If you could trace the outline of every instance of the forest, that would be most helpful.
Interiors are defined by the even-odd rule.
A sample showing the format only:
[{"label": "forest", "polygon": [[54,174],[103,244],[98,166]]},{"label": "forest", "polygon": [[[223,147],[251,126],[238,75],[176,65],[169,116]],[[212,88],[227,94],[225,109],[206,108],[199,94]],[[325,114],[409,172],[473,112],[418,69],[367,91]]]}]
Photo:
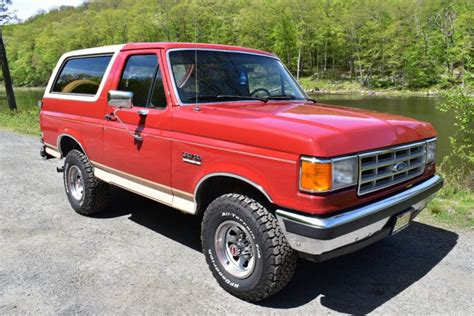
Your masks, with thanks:
[{"label": "forest", "polygon": [[270,51],[278,55],[296,77],[308,77],[315,80],[324,79],[355,81],[368,88],[418,89],[432,87],[443,89],[461,85],[473,86],[473,72],[474,1],[470,0],[246,0],[111,0],[107,1],[89,1],[76,8],[63,6],[47,12],[41,12],[25,21],[4,27],[3,33],[13,79],[15,86],[44,86],[60,55],[67,51],[84,48],[130,42],[149,41],[178,41],[229,44],[256,48]]}]

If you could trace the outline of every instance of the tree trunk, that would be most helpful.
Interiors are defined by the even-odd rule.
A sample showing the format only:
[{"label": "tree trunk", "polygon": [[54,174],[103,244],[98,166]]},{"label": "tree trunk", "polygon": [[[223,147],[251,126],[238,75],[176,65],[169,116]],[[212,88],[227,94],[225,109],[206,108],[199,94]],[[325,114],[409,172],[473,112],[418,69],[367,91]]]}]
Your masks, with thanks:
[{"label": "tree trunk", "polygon": [[363,83],[363,70],[362,68],[360,56],[359,49],[356,49],[356,52],[355,57],[357,58],[356,71],[356,75],[358,71],[359,73],[359,81],[362,85]]},{"label": "tree trunk", "polygon": [[290,68],[291,66],[291,61],[290,52],[288,48],[289,47],[286,47],[287,55],[287,66],[288,64]]},{"label": "tree trunk", "polygon": [[16,110],[17,108],[13,89],[12,82],[8,65],[6,53],[3,41],[2,31],[0,29],[0,61],[2,69],[3,75],[6,91],[7,99],[9,107],[12,110]]},{"label": "tree trunk", "polygon": [[316,65],[317,79],[321,78],[320,77],[320,67],[319,63],[320,57],[320,53],[319,48],[320,50],[319,44],[316,52]]},{"label": "tree trunk", "polygon": [[337,53],[333,52],[332,59],[332,70],[334,75],[335,65],[335,59],[336,61],[335,54]]},{"label": "tree trunk", "polygon": [[297,74],[296,78],[298,81],[300,77],[300,73],[301,59],[302,47],[300,46],[298,55],[297,66]]},{"label": "tree trunk", "polygon": [[327,67],[327,39],[325,39],[324,46],[324,64],[323,73],[326,73]]},{"label": "tree trunk", "polygon": [[349,76],[352,80],[353,67],[353,63],[352,56],[351,59],[350,57],[348,61],[349,65]]}]

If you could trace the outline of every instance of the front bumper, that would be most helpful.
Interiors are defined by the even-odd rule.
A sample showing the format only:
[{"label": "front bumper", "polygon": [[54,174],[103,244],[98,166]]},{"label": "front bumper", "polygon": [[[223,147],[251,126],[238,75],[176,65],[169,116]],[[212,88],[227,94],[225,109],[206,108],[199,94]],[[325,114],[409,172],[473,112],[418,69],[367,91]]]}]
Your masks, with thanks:
[{"label": "front bumper", "polygon": [[412,219],[425,207],[427,203],[443,185],[443,179],[436,175],[421,183],[415,185],[404,191],[375,202],[340,213],[331,217],[326,217],[306,215],[287,210],[277,210],[276,215],[280,225],[291,247],[299,252],[302,256],[315,261],[322,261],[357,250],[383,238],[391,233],[397,215],[408,210],[412,210]]}]

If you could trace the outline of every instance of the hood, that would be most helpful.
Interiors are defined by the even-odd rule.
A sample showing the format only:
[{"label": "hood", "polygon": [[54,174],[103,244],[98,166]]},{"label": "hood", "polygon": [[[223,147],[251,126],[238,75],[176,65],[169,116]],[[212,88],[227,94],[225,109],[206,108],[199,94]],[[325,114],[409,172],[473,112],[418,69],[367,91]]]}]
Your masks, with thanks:
[{"label": "hood", "polygon": [[[185,132],[232,142],[293,153],[321,157],[330,157],[349,154],[412,142],[436,136],[435,131],[431,124],[402,116],[347,107],[319,104],[278,101],[264,104],[251,102],[232,103],[215,106],[206,105],[201,107],[201,112],[192,111],[191,107],[184,107],[180,108],[183,115],[177,115],[174,121],[177,127]],[[205,124],[206,128],[197,130],[194,124],[190,124],[189,119]],[[184,115],[184,112],[191,112],[195,115]]]}]

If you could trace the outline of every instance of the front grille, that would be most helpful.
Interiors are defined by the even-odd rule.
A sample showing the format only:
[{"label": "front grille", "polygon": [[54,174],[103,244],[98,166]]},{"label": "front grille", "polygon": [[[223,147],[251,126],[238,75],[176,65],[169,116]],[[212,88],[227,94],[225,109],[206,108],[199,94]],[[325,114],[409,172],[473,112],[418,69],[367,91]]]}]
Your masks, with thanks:
[{"label": "front grille", "polygon": [[407,145],[399,146],[387,149],[365,153],[359,155],[359,171],[358,194],[362,195],[386,188],[413,178],[420,175],[424,172],[426,156],[426,142],[420,142]]}]

